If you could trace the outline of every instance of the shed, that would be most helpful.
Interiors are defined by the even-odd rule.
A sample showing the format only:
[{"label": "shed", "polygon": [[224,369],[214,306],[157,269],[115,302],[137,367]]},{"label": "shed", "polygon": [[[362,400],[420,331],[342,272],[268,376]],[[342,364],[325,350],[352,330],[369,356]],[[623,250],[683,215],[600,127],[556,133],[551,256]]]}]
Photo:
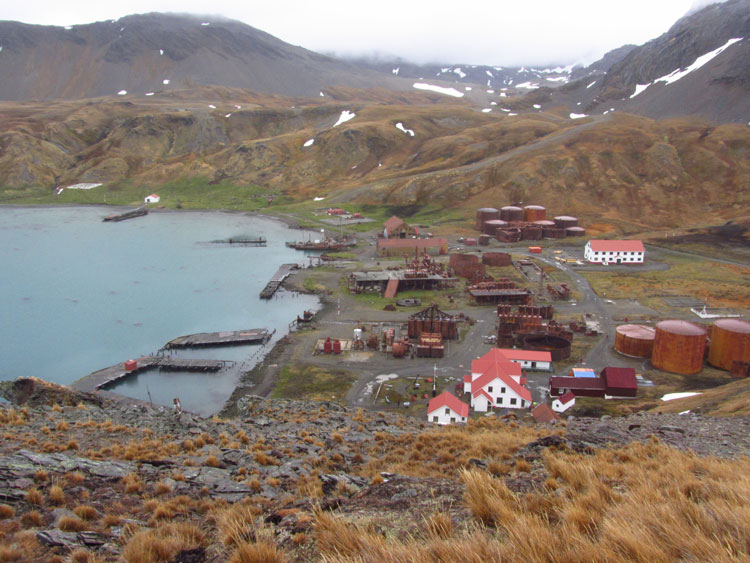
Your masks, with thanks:
[{"label": "shed", "polygon": [[560,417],[554,411],[547,403],[541,403],[532,410],[531,413],[534,418],[536,422],[543,423],[553,423],[559,421]]},{"label": "shed", "polygon": [[157,194],[153,193],[145,197],[144,202],[147,203],[158,203],[160,200],[160,196]]},{"label": "shed", "polygon": [[556,412],[560,413],[564,412],[575,405],[575,394],[572,392],[568,392],[552,400],[551,408]]},{"label": "shed", "polygon": [[632,398],[636,397],[637,391],[637,380],[634,368],[612,367],[606,367],[602,370],[601,374],[606,386],[606,396],[611,397],[625,397]]}]

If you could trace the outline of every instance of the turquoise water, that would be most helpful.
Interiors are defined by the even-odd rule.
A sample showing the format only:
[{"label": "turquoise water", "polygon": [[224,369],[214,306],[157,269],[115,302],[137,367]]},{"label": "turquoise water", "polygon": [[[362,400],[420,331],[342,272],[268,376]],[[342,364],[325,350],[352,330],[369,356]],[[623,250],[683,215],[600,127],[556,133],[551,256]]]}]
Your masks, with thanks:
[{"label": "turquoise water", "polygon": [[[258,294],[281,263],[304,263],[304,254],[285,247],[284,241],[298,239],[304,234],[268,219],[220,212],[152,212],[147,216],[116,223],[103,223],[100,218],[113,212],[109,207],[80,207],[72,208],[0,208],[0,381],[23,376],[35,376],[66,385],[92,372],[136,356],[154,353],[171,339],[184,334],[265,327],[276,332],[271,344],[286,333],[289,322],[304,310],[318,308],[317,298],[283,291],[270,301],[260,301]],[[170,405],[174,396],[180,396],[183,407],[206,415],[218,411],[237,383],[238,368],[215,375],[145,373],[111,390],[138,398]],[[233,360],[248,369],[263,352],[257,345],[201,349],[178,353],[184,356]],[[213,245],[205,242],[242,235],[265,236],[268,247]]]}]

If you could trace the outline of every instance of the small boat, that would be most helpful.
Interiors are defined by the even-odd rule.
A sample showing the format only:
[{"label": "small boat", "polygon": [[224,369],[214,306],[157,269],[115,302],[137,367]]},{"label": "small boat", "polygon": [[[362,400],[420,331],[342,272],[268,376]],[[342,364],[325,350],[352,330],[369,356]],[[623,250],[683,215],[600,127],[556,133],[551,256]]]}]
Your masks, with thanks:
[{"label": "small boat", "polygon": [[141,216],[148,215],[148,209],[144,207],[140,207],[133,210],[129,210],[121,213],[109,215],[103,218],[103,222],[117,222]]}]

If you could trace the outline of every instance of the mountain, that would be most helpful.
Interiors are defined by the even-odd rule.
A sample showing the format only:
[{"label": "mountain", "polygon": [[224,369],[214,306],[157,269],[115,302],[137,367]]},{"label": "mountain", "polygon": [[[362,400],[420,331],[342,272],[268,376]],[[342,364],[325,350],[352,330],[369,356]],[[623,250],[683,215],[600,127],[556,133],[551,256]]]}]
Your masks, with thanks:
[{"label": "mountain", "polygon": [[611,65],[594,64],[609,69],[604,73],[600,73],[592,86],[593,76],[582,80],[553,100],[557,103],[562,103],[573,109],[590,114],[614,111],[623,111],[658,118],[681,116],[698,116],[712,121],[748,123],[750,119],[750,0],[730,0],[723,3],[713,4],[682,18],[661,36],[629,51],[625,57]]},{"label": "mountain", "polygon": [[386,86],[397,89],[404,88],[397,77],[386,76],[288,44],[268,34],[237,21],[212,17],[200,19],[194,16],[153,13],[66,28],[30,25],[14,22],[0,22],[0,77],[0,100],[27,100],[72,99],[115,95],[119,92],[141,94],[204,85],[219,85],[253,90],[259,92],[298,96],[317,96],[327,87],[337,85],[363,87]]}]

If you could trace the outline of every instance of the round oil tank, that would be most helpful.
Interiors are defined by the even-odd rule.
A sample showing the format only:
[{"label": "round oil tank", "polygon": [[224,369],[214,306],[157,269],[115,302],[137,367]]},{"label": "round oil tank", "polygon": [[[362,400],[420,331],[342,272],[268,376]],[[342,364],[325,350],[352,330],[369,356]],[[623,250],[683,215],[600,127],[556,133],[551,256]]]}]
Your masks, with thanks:
[{"label": "round oil tank", "polygon": [[548,239],[558,239],[565,238],[566,234],[565,230],[557,227],[552,226],[550,227],[544,227],[542,230],[542,234],[543,238]]},{"label": "round oil tank", "polygon": [[561,336],[544,333],[530,333],[522,336],[522,349],[541,351],[550,351],[552,361],[559,361],[568,358],[571,352],[571,342]]},{"label": "round oil tank", "polygon": [[555,225],[561,228],[577,227],[579,222],[578,218],[570,216],[566,216],[556,216],[554,219]]},{"label": "round oil tank", "polygon": [[652,358],[652,363],[656,368],[673,373],[687,375],[696,374],[702,370],[707,338],[707,331],[698,325],[683,320],[666,320],[658,323],[656,327]]},{"label": "round oil tank", "polygon": [[485,221],[481,229],[484,234],[495,235],[498,229],[504,228],[508,226],[508,222],[498,219],[494,219]]},{"label": "round oil tank", "polygon": [[543,228],[548,227],[555,227],[556,225],[557,224],[553,221],[549,220],[537,220],[539,221],[534,221],[534,224],[539,226]]},{"label": "round oil tank", "polygon": [[489,220],[498,219],[501,213],[495,208],[486,207],[478,209],[476,215],[476,221],[475,225],[477,230],[482,230],[484,223]]},{"label": "round oil tank", "polygon": [[522,208],[514,206],[506,206],[501,208],[500,213],[500,219],[506,221],[522,221],[524,216],[524,211]]},{"label": "round oil tank", "polygon": [[489,246],[491,238],[489,234],[483,234],[478,237],[478,244],[481,246]]},{"label": "round oil tank", "polygon": [[586,235],[586,231],[583,227],[574,226],[565,228],[566,236],[571,237],[584,236]]},{"label": "round oil tank", "polygon": [[546,208],[542,206],[534,205],[529,205],[524,207],[524,220],[528,222],[533,222],[547,219],[546,218]]},{"label": "round oil tank", "polygon": [[627,356],[639,358],[651,358],[653,350],[655,335],[655,329],[649,326],[634,324],[619,325],[616,329],[614,349],[618,352]]},{"label": "round oil tank", "polygon": [[750,322],[738,319],[719,319],[714,323],[709,347],[708,362],[718,368],[730,371],[734,361],[750,362]]}]

